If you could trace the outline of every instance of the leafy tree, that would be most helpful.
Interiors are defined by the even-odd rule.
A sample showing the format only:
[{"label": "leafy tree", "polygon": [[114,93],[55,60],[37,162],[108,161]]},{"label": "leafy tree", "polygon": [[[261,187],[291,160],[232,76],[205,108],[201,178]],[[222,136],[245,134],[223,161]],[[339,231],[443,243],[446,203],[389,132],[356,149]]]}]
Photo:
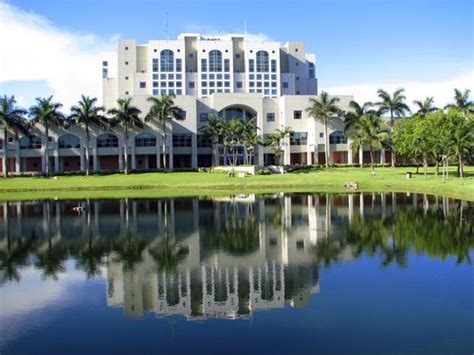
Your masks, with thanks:
[{"label": "leafy tree", "polygon": [[474,113],[474,102],[470,100],[469,101],[470,91],[469,89],[462,91],[458,89],[454,89],[454,103],[446,105],[445,108],[447,109],[452,108],[456,108],[466,115],[470,113]]},{"label": "leafy tree", "polygon": [[136,107],[131,104],[132,98],[121,98],[117,100],[118,107],[108,110],[108,114],[112,115],[111,126],[120,126],[124,133],[124,173],[128,175],[128,150],[129,130],[136,128],[143,128],[143,123],[139,117],[141,111]]},{"label": "leafy tree", "polygon": [[213,114],[208,117],[204,126],[200,127],[199,130],[204,137],[211,140],[212,144],[213,156],[213,166],[219,165],[218,144],[224,141],[223,119]]},{"label": "leafy tree", "polygon": [[[344,124],[344,131],[347,136],[354,127],[359,120],[365,115],[369,113],[375,113],[375,110],[372,108],[374,104],[370,102],[366,102],[361,105],[357,102],[352,99],[349,103],[350,110],[345,113]],[[360,153],[360,156],[362,156],[363,149],[362,145],[359,149]],[[361,167],[363,166],[363,160],[359,162]]]},{"label": "leafy tree", "polygon": [[371,113],[361,116],[361,118],[355,125],[349,136],[353,141],[351,145],[353,149],[357,150],[361,147],[366,145],[370,147],[370,155],[372,175],[375,175],[375,168],[374,164],[375,160],[375,150],[383,148],[387,146],[388,134],[388,130],[385,124],[377,114]]},{"label": "leafy tree", "polygon": [[166,132],[167,122],[172,119],[182,119],[183,110],[174,104],[173,98],[174,100],[175,96],[173,95],[169,95],[163,94],[158,97],[151,96],[146,100],[152,104],[148,113],[145,117],[145,121],[150,121],[155,120],[162,124],[162,139],[163,169],[167,169],[166,161],[166,140],[167,134]]},{"label": "leafy tree", "polygon": [[9,131],[13,133],[17,139],[19,130],[22,134],[26,134],[28,130],[28,126],[25,120],[24,115],[28,112],[23,109],[16,106],[16,101],[14,96],[9,97],[5,95],[0,98],[0,125],[3,129],[3,147],[4,155],[2,160],[4,177],[8,177],[8,158],[7,154],[8,136]]},{"label": "leafy tree", "polygon": [[270,147],[275,157],[276,162],[281,165],[282,164],[281,157],[283,150],[281,146],[281,141],[286,138],[290,136],[293,131],[290,127],[286,127],[284,130],[277,129],[272,133],[266,136],[264,141],[264,145]]},{"label": "leafy tree", "polygon": [[[399,88],[391,95],[386,91],[382,89],[378,89],[377,93],[380,99],[381,100],[375,104],[379,107],[379,113],[382,114],[389,113],[390,117],[390,127],[393,127],[395,118],[404,117],[406,113],[410,111],[409,107],[405,103],[406,98],[404,94],[404,89]],[[394,167],[395,165],[396,156],[392,148],[391,162],[391,166]]]},{"label": "leafy tree", "polygon": [[97,99],[82,95],[80,100],[77,105],[71,107],[71,114],[69,117],[69,124],[81,126],[85,130],[86,138],[85,160],[86,171],[86,175],[89,175],[90,171],[90,127],[94,125],[104,130],[108,127],[109,123],[106,118],[106,117],[101,114],[104,110],[104,108],[100,106],[96,106]]},{"label": "leafy tree", "polygon": [[423,100],[425,101],[416,100],[412,102],[417,106],[417,109],[416,114],[422,117],[429,113],[439,110],[434,105],[434,98],[432,97],[427,97]]},{"label": "leafy tree", "polygon": [[336,97],[330,97],[329,94],[323,91],[318,99],[310,99],[311,106],[306,109],[309,115],[323,123],[324,128],[325,148],[325,164],[327,168],[329,165],[329,145],[328,124],[331,119],[337,115],[342,113],[337,104],[340,100]]},{"label": "leafy tree", "polygon": [[44,135],[45,135],[44,140],[45,147],[44,151],[45,169],[45,175],[50,176],[49,150],[49,130],[50,126],[59,126],[63,125],[65,116],[59,111],[63,104],[53,102],[53,97],[52,95],[47,98],[36,98],[36,105],[32,106],[29,110],[29,114],[32,118],[32,124],[41,124],[45,130]]}]

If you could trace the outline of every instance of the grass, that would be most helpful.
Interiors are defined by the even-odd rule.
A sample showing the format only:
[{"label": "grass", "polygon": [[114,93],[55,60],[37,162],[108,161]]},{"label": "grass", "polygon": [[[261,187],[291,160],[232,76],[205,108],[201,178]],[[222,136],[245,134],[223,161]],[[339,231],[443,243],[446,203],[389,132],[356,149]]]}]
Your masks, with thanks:
[{"label": "grass", "polygon": [[413,175],[412,179],[405,179],[405,171],[415,172],[415,168],[378,168],[376,176],[372,177],[369,168],[335,167],[327,169],[308,169],[282,175],[261,175],[242,178],[230,177],[224,173],[186,172],[162,173],[119,174],[84,176],[61,176],[57,179],[38,177],[17,177],[0,180],[0,200],[68,199],[79,198],[113,198],[134,197],[138,198],[176,196],[218,195],[244,193],[297,192],[347,192],[343,186],[347,181],[358,181],[360,192],[412,192],[442,195],[466,200],[474,201],[474,167],[466,167],[464,182],[455,176],[455,168],[451,167],[449,179],[446,183],[434,175],[434,168],[429,170],[427,181],[422,173]]}]

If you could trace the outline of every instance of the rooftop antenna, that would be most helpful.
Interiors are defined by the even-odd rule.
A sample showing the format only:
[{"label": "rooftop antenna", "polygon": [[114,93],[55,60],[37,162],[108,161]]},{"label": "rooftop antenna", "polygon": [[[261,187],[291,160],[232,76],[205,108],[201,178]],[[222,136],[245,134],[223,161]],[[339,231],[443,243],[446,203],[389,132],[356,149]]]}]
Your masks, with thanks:
[{"label": "rooftop antenna", "polygon": [[168,13],[165,13],[165,19],[164,23],[165,29],[165,35],[167,40],[169,40],[168,22]]}]

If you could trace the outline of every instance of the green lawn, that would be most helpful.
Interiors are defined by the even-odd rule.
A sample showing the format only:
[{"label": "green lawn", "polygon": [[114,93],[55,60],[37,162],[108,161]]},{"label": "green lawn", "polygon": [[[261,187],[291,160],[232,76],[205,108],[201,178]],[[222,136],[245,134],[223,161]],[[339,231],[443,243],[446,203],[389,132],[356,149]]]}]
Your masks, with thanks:
[{"label": "green lawn", "polygon": [[0,200],[9,200],[55,198],[63,199],[74,198],[104,198],[182,196],[248,193],[312,191],[329,192],[345,192],[343,184],[349,181],[358,181],[360,191],[369,192],[415,192],[442,195],[474,201],[474,167],[467,167],[464,182],[454,176],[455,168],[451,168],[449,180],[444,184],[440,177],[434,176],[434,169],[430,169],[428,179],[424,180],[423,174],[415,175],[409,180],[405,178],[405,171],[415,172],[415,168],[378,168],[376,177],[372,177],[369,168],[353,168],[338,167],[326,169],[318,169],[310,171],[303,171],[281,175],[255,176],[240,178],[221,173],[187,172],[163,173],[146,173],[125,175],[121,174],[87,176],[61,176],[57,179],[38,177],[18,177],[0,180]]}]

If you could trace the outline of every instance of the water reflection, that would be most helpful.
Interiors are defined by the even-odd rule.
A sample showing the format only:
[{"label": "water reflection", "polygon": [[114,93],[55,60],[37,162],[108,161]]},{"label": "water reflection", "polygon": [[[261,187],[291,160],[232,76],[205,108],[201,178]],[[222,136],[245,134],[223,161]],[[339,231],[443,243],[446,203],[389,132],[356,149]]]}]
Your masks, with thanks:
[{"label": "water reflection", "polygon": [[[105,277],[107,306],[123,307],[126,317],[140,317],[146,312],[154,312],[157,316],[182,315],[188,319],[221,318],[233,319],[250,317],[255,311],[290,306],[297,307],[308,305],[311,295],[319,292],[319,269],[366,255],[379,258],[382,266],[393,264],[406,268],[410,252],[443,259],[453,255],[459,263],[472,263],[468,253],[473,249],[474,206],[466,202],[415,194],[374,194],[338,195],[277,194],[265,196],[252,195],[210,199],[114,200],[56,201],[3,203],[0,207],[0,257],[1,285],[6,288],[11,283],[21,283],[22,271],[31,266],[39,270],[44,278],[58,279],[66,270],[65,263],[71,258],[88,278]],[[77,213],[72,210],[79,203],[85,207],[85,212]]]}]

